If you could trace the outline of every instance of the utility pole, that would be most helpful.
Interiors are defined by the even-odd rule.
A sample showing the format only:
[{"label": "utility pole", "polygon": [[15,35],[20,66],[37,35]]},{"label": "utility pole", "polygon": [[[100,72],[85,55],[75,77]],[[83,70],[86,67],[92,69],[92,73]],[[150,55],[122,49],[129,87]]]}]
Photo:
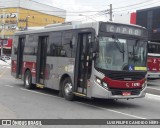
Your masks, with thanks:
[{"label": "utility pole", "polygon": [[112,4],[110,4],[110,9],[109,13],[110,15],[110,19],[108,20],[112,21]]},{"label": "utility pole", "polygon": [[28,30],[28,24],[30,16],[28,15],[26,18],[26,30]]},{"label": "utility pole", "polygon": [[18,0],[17,13],[16,17],[17,15],[16,19],[17,17],[17,29],[19,29],[18,25],[19,21],[19,17],[20,7],[20,0]]}]

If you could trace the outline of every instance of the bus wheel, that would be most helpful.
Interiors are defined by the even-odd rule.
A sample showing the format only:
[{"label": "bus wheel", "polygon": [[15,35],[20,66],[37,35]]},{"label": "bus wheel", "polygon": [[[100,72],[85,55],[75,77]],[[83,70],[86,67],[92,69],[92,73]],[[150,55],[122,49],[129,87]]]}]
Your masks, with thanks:
[{"label": "bus wheel", "polygon": [[32,76],[30,71],[28,69],[25,73],[24,80],[24,84],[25,88],[30,89],[34,88],[33,87],[32,80]]},{"label": "bus wheel", "polygon": [[69,77],[67,78],[63,81],[62,90],[63,95],[65,99],[70,101],[74,99],[75,96],[74,95],[72,89],[72,84],[70,78]]}]

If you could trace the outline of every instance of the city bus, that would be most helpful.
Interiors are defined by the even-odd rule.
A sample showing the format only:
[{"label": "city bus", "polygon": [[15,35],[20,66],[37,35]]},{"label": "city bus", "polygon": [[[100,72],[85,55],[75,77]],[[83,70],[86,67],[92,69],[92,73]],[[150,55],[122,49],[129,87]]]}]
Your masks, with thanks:
[{"label": "city bus", "polygon": [[148,57],[147,62],[148,70],[148,74],[147,78],[153,79],[156,78],[160,78],[160,43],[158,42],[149,42],[148,45]]},{"label": "city bus", "polygon": [[12,60],[11,73],[13,77],[23,80],[25,88],[30,89],[35,87],[44,88],[48,88],[58,90],[60,95],[64,97],[67,100],[73,100],[77,96],[91,99],[95,98],[112,99],[130,99],[144,97],[147,85],[146,81],[147,69],[146,65],[147,61],[147,43],[148,33],[145,28],[135,25],[124,24],[109,22],[76,23],[69,22],[71,23],[66,23],[49,25],[41,29],[16,32],[14,36],[12,56]]}]

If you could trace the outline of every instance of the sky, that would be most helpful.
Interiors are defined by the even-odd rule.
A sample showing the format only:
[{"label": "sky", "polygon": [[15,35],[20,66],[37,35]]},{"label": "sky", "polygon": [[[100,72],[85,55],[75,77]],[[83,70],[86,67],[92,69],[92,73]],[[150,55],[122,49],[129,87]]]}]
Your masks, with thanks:
[{"label": "sky", "polygon": [[128,19],[130,17],[130,13],[140,9],[142,9],[156,6],[160,6],[160,0],[34,0],[32,1],[37,1],[46,4],[56,7],[64,9],[67,11],[66,21],[100,21],[98,20],[104,21],[108,21],[109,19],[109,14],[107,14],[110,7],[109,5],[112,4],[113,12],[113,21],[118,21],[129,22]]}]

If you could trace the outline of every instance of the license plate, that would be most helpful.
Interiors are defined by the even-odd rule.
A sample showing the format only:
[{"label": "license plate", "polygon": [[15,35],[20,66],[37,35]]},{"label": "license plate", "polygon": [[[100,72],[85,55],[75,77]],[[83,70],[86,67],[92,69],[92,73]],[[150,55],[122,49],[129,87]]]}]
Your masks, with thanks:
[{"label": "license plate", "polygon": [[122,95],[125,96],[130,96],[131,94],[131,92],[122,92]]}]

